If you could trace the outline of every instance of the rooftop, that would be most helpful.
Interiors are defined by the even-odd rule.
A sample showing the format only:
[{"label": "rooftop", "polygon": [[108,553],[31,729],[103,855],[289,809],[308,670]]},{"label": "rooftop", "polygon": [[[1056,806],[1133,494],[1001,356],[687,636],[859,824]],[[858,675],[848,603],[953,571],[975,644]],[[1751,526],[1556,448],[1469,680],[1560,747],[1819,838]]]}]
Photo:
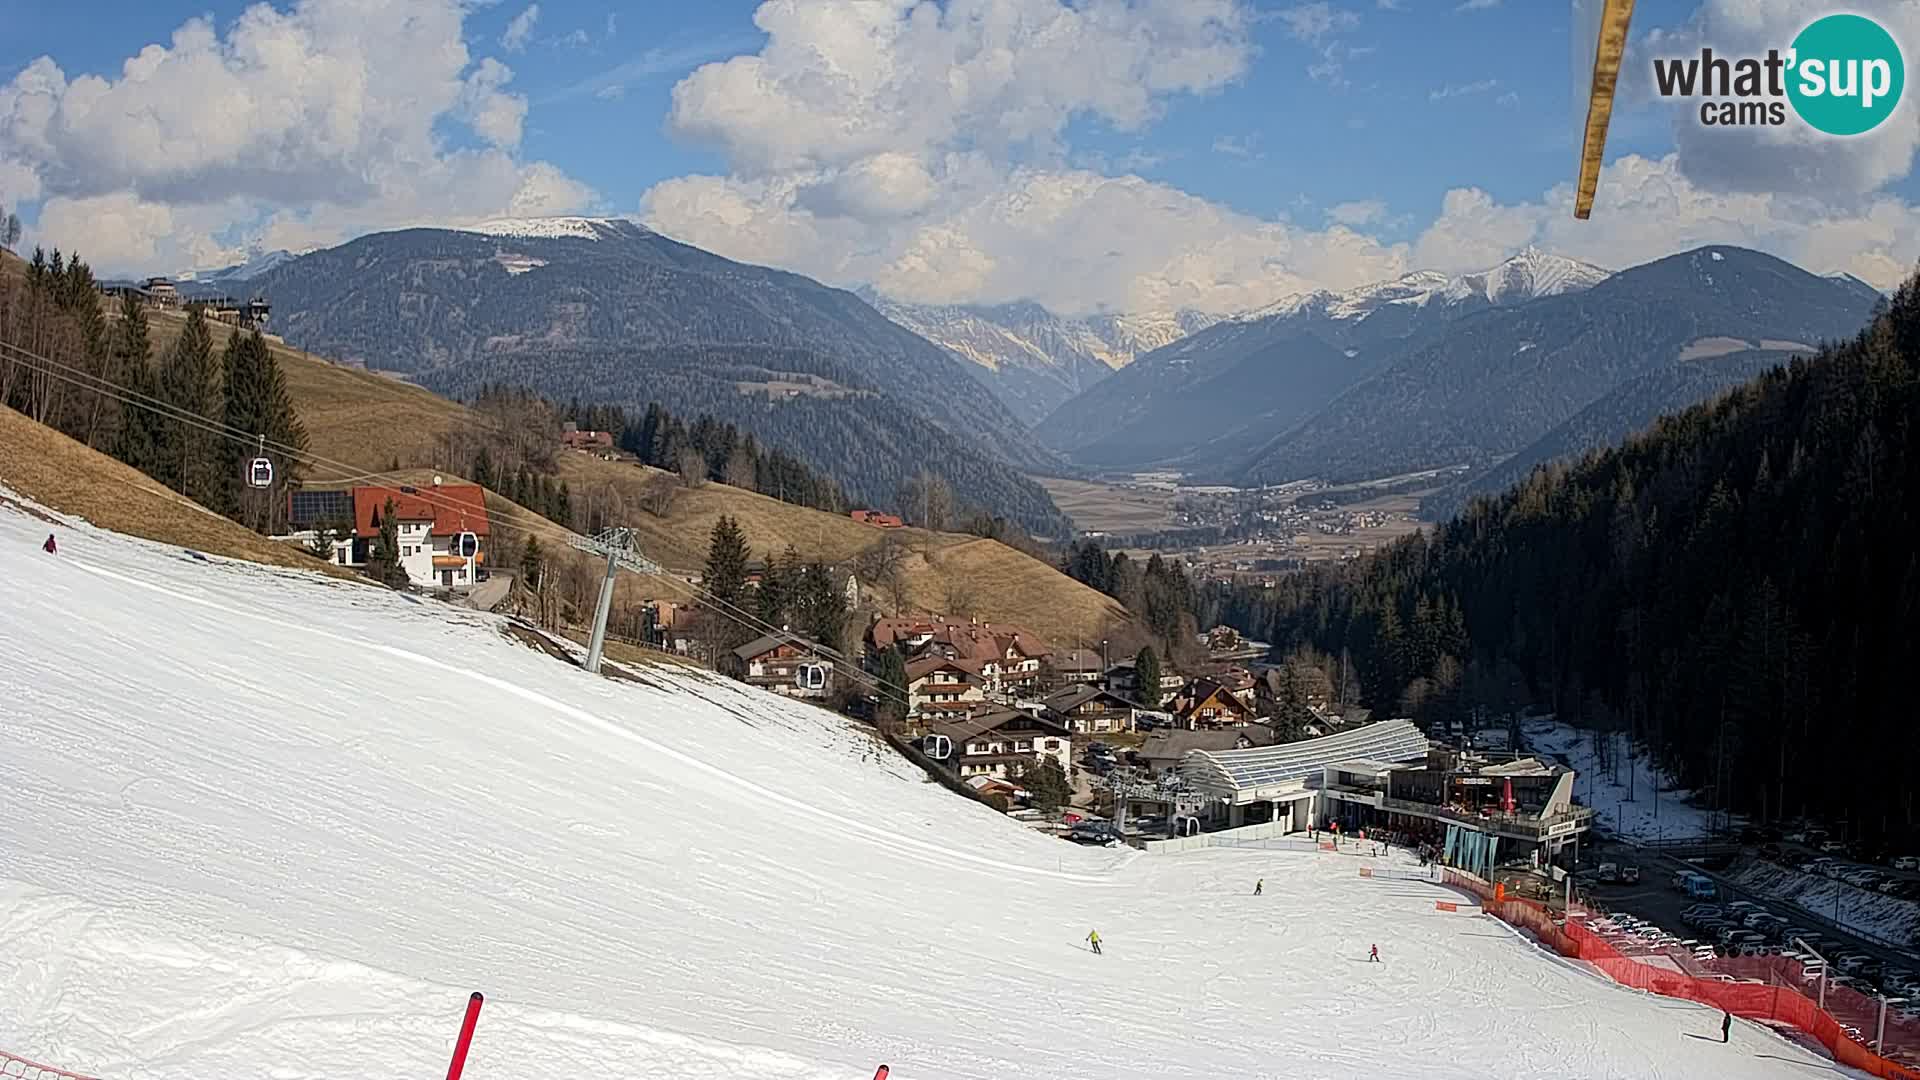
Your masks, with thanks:
[{"label": "rooftop", "polygon": [[1426,736],[1409,720],[1390,720],[1309,740],[1255,749],[1211,751],[1194,749],[1180,763],[1181,774],[1197,787],[1220,791],[1234,791],[1291,781],[1301,781],[1322,771],[1329,763],[1354,760],[1404,762],[1425,758],[1430,747]]}]

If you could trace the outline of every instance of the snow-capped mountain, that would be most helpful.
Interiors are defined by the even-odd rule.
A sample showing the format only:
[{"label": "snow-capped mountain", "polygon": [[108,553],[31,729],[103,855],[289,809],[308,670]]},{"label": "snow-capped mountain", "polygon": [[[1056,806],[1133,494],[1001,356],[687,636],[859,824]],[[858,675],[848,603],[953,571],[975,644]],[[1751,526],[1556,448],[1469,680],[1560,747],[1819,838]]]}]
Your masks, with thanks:
[{"label": "snow-capped mountain", "polygon": [[1137,358],[1214,324],[1219,318],[1192,311],[1061,317],[1032,302],[986,306],[935,306],[900,303],[867,288],[859,294],[888,318],[959,357],[1024,420],[1034,424],[1065,401],[1133,362]]},{"label": "snow-capped mountain", "polygon": [[1609,272],[1596,266],[1529,247],[1489,270],[1453,275],[1422,269],[1387,281],[1371,283],[1340,292],[1322,290],[1289,296],[1263,308],[1234,317],[1236,322],[1252,322],[1316,312],[1332,319],[1359,319],[1389,304],[1423,308],[1434,303],[1461,304],[1480,302],[1494,306],[1506,306],[1544,297],[1588,289],[1609,277]]},{"label": "snow-capped mountain", "polygon": [[189,271],[176,275],[181,283],[191,283],[201,286],[214,286],[251,281],[297,258],[306,252],[297,253],[285,250],[253,253],[246,262],[218,269]]},{"label": "snow-capped mountain", "polygon": [[[1176,461],[1209,444],[1208,457],[1249,452],[1275,430],[1302,419],[1381,366],[1393,353],[1438,334],[1462,315],[1582,291],[1608,279],[1608,272],[1592,265],[1529,248],[1487,270],[1460,275],[1424,270],[1338,292],[1322,290],[1292,295],[1257,310],[1223,320],[1142,357],[1131,367],[1059,408],[1038,428],[1041,439],[1083,464],[1118,468]],[[1254,442],[1226,447],[1243,428]]]},{"label": "snow-capped mountain", "polygon": [[502,238],[535,239],[553,239],[576,238],[596,241],[611,236],[630,236],[633,229],[651,232],[630,219],[561,216],[557,217],[493,219],[461,227],[457,230]]}]

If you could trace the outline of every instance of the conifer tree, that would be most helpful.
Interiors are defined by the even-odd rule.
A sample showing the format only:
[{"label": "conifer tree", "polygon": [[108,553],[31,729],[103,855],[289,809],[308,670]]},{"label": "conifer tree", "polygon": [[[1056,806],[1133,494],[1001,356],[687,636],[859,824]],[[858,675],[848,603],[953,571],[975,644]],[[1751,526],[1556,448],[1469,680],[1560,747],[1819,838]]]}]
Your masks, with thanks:
[{"label": "conifer tree", "polygon": [[160,446],[153,475],[168,486],[205,506],[217,502],[221,469],[212,434],[203,425],[221,415],[219,373],[203,312],[197,306],[189,311],[185,326],[169,352],[159,374],[159,398],[171,407],[172,415],[160,424]]},{"label": "conifer tree", "polygon": [[745,592],[746,564],[749,560],[749,552],[745,538],[735,519],[722,515],[715,524],[710,537],[710,547],[703,580],[705,591],[717,600],[738,607]]},{"label": "conifer tree", "polygon": [[1158,709],[1161,702],[1160,680],[1161,676],[1159,659],[1152,646],[1145,646],[1137,653],[1135,659],[1135,669],[1138,700],[1149,709]]}]

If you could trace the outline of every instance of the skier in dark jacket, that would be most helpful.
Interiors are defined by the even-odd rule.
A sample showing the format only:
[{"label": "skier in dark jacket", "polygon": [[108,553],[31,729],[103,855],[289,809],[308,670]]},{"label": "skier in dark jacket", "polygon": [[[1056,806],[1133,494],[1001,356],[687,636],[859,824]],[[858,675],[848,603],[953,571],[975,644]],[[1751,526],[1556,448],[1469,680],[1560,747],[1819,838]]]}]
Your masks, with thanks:
[{"label": "skier in dark jacket", "polygon": [[1730,1011],[1723,1010],[1722,1033],[1722,1042],[1726,1044],[1729,1040],[1731,1021],[1731,1016]]},{"label": "skier in dark jacket", "polygon": [[42,546],[46,553],[53,554],[57,554],[57,547],[54,535],[50,534]]}]

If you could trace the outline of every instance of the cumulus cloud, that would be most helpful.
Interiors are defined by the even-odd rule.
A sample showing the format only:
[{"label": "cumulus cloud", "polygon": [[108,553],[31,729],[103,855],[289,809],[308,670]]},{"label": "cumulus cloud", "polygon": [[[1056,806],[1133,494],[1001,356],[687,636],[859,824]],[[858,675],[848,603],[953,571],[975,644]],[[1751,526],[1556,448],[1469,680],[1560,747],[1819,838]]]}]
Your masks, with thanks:
[{"label": "cumulus cloud", "polygon": [[1884,289],[1897,284],[1920,258],[1920,209],[1895,196],[1878,193],[1839,208],[1798,194],[1719,191],[1695,182],[1683,170],[1678,153],[1655,159],[1629,154],[1603,168],[1591,221],[1572,219],[1572,183],[1558,184],[1537,201],[1501,205],[1479,189],[1457,189],[1446,194],[1441,215],[1414,243],[1415,264],[1454,269],[1480,268],[1529,243],[1615,269],[1635,265],[1705,244],[1731,244],[1764,250],[1818,273],[1848,272]]},{"label": "cumulus cloud", "polygon": [[523,50],[530,39],[540,15],[540,5],[534,2],[512,19],[501,36],[500,41],[502,48],[510,52],[517,52]]},{"label": "cumulus cloud", "polygon": [[1429,92],[1429,101],[1440,101],[1450,98],[1483,94],[1496,89],[1500,84],[1497,79],[1486,79],[1464,84],[1447,84]]},{"label": "cumulus cloud", "polygon": [[775,263],[838,283],[874,282],[899,299],[925,303],[988,303],[1030,298],[1062,313],[1190,308],[1218,312],[1246,311],[1286,294],[1323,286],[1344,287],[1395,275],[1408,267],[1406,246],[1385,244],[1341,225],[1319,232],[1239,213],[1168,186],[1133,176],[1111,177],[1083,170],[1018,168],[1006,175],[977,157],[954,163],[937,204],[901,224],[886,225],[816,213],[799,200],[804,185],[791,179],[683,178],[658,185],[648,194],[643,216],[661,230],[737,258]]},{"label": "cumulus cloud", "polygon": [[[938,303],[1034,299],[1065,313],[1190,307],[1223,313],[1258,306],[1286,292],[1367,281],[1405,269],[1406,245],[1385,245],[1338,223],[1323,232],[1246,215],[1134,175],[1106,175],[1086,165],[1140,165],[1071,154],[1062,142],[1070,122],[1089,119],[1123,132],[1145,129],[1174,95],[1212,93],[1240,77],[1254,55],[1252,10],[1239,0],[958,0],[942,5],[894,0],[815,4],[767,0],[754,18],[768,38],[758,52],[703,66],[675,87],[669,127],[677,136],[718,148],[728,161],[728,176],[685,176],[655,185],[642,199],[642,217],[658,230],[733,257],[787,266],[838,284],[871,283],[902,299]],[[1350,19],[1321,3],[1289,16],[1290,32],[1310,41],[1351,25]],[[1251,140],[1221,140],[1220,153],[1253,153]]]},{"label": "cumulus cloud", "polygon": [[1384,221],[1389,210],[1383,200],[1356,200],[1337,204],[1327,209],[1326,215],[1329,220],[1346,226],[1357,227],[1375,224]]},{"label": "cumulus cloud", "polygon": [[[380,0],[306,0],[285,13],[260,3],[245,10],[222,35],[205,19],[189,19],[163,44],[149,45],[124,63],[117,77],[66,73],[50,58],[38,58],[0,87],[0,181],[14,187],[22,176],[42,199],[37,234],[62,246],[85,246],[90,259],[103,270],[177,270],[239,253],[252,244],[331,243],[364,229],[498,215],[518,202],[575,210],[593,201],[591,192],[550,165],[523,162],[516,156],[528,105],[509,89],[513,71],[492,58],[473,65],[462,37],[462,0],[418,0],[397,20]],[[461,128],[473,138],[448,141]]]},{"label": "cumulus cloud", "polygon": [[1071,5],[1055,0],[955,0],[944,7],[907,0],[849,0],[831,5],[768,0],[756,10],[755,23],[770,38],[759,53],[706,65],[675,86],[669,125],[676,134],[721,150],[738,173],[767,174],[806,168],[841,167],[881,152],[927,153],[967,139],[1001,154],[1018,149],[1052,149],[1070,119],[1084,113],[1122,130],[1138,130],[1155,118],[1164,95],[1217,90],[1245,72],[1253,49],[1246,32],[1251,16],[1239,0],[1103,0]]}]

